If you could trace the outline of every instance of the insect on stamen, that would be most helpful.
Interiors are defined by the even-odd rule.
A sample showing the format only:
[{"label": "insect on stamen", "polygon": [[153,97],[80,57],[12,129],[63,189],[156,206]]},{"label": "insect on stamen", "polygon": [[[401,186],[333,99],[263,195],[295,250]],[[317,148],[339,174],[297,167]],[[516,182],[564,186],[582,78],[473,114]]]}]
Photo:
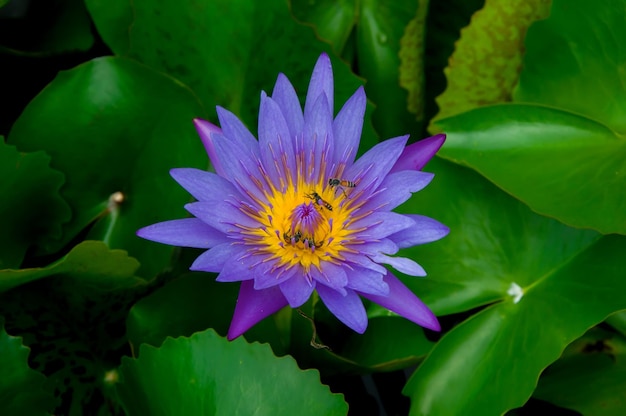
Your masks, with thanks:
[{"label": "insect on stamen", "polygon": [[306,197],[311,199],[314,200],[317,205],[325,207],[327,210],[332,211],[333,209],[332,205],[326,201],[322,199],[322,197],[316,192],[314,191],[309,194],[305,195]]},{"label": "insect on stamen", "polygon": [[328,181],[328,185],[332,188],[336,188],[335,193],[337,190],[341,190],[345,197],[347,197],[347,195],[345,191],[345,188],[352,188],[356,187],[356,183],[354,182],[339,178],[330,178]]}]

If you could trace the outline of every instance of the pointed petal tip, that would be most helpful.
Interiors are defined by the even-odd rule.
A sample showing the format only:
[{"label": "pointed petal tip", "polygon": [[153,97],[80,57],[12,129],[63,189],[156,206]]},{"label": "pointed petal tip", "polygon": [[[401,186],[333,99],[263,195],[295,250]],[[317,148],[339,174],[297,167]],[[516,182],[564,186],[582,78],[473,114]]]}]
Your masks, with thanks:
[{"label": "pointed petal tip", "polygon": [[351,327],[354,331],[361,335],[364,334],[368,326],[368,320],[365,320],[363,323],[358,326],[355,326],[357,325]]},{"label": "pointed petal tip", "polygon": [[191,168],[177,167],[179,168],[171,168],[169,171],[170,176],[177,182],[180,184],[181,180],[188,177],[189,176],[193,175],[193,172],[197,169]]},{"label": "pointed petal tip", "polygon": [[330,58],[327,53],[322,53],[317,60],[310,78],[309,85],[305,101],[304,112],[304,119],[308,120],[312,118],[312,110],[318,98],[323,91],[326,95],[329,110],[331,110],[331,114],[334,114],[334,86],[332,66]]},{"label": "pointed petal tip", "polygon": [[440,331],[441,327],[435,315],[416,295],[395,276],[388,271],[384,278],[390,288],[390,292],[388,296],[380,296],[363,293],[360,293],[362,296],[423,327],[435,331]]},{"label": "pointed petal tip", "polygon": [[364,86],[361,85],[352,95],[346,102],[346,104],[350,103],[351,106],[358,110],[359,116],[361,116],[357,118],[362,118],[364,114],[367,103],[367,97],[365,91]]},{"label": "pointed petal tip", "polygon": [[222,130],[221,128],[208,121],[198,118],[194,118],[193,120],[195,127],[216,172],[221,175],[224,175],[224,170],[218,158],[213,141],[212,134],[221,134]]},{"label": "pointed petal tip", "polygon": [[274,286],[270,288],[262,290],[257,290],[253,288],[254,282],[250,280],[246,280],[241,283],[239,295],[227,337],[230,340],[237,338],[259,322],[270,315],[277,312],[288,304],[286,299],[282,294],[278,286]]},{"label": "pointed petal tip", "polygon": [[421,326],[425,328],[436,332],[440,332],[441,331],[441,327],[439,322],[436,317],[435,318],[433,314],[433,320],[427,324],[425,323],[422,325]]},{"label": "pointed petal tip", "polygon": [[214,131],[218,133],[221,133],[221,128],[206,120],[199,118],[195,118],[194,117],[193,122],[196,128],[200,134],[207,132],[211,132]]},{"label": "pointed petal tip", "polygon": [[136,236],[140,237],[141,238],[147,239],[145,235],[146,235],[146,228],[150,227],[151,226],[147,226],[139,229],[135,232]]},{"label": "pointed petal tip", "polygon": [[318,62],[323,61],[330,61],[330,58],[327,52],[323,51],[318,58]]},{"label": "pointed petal tip", "polygon": [[427,164],[443,145],[446,139],[446,134],[438,134],[406,146],[403,152],[391,171],[392,172],[403,170],[420,170]]},{"label": "pointed petal tip", "polygon": [[232,341],[242,335],[243,334],[232,334],[231,335],[230,330],[227,335],[227,339],[228,341]]},{"label": "pointed petal tip", "polygon": [[321,73],[327,74],[329,71],[332,77],[332,64],[331,60],[329,56],[326,52],[322,52],[318,58],[314,66],[312,79],[316,74],[323,74]]}]

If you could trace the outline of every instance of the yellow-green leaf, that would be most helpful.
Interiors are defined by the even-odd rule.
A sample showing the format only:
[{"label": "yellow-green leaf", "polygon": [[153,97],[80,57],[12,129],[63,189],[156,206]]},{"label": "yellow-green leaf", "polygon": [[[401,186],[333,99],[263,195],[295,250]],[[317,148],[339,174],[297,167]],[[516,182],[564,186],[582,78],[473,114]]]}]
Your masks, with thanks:
[{"label": "yellow-green leaf", "polygon": [[405,28],[403,36],[400,41],[400,48],[399,55],[400,59],[399,76],[399,80],[400,86],[408,91],[407,104],[407,110],[411,113],[415,115],[418,120],[422,120],[423,116],[424,106],[423,93],[424,95],[424,46],[425,24],[428,7],[428,0],[420,0],[418,9],[416,15],[408,24]]},{"label": "yellow-green leaf", "polygon": [[461,36],[449,61],[448,67],[444,70],[447,81],[447,88],[436,100],[440,111],[434,118],[429,127],[431,134],[439,130],[433,123],[437,120],[485,105],[511,101],[512,91],[518,80],[524,49],[524,40],[527,29],[533,22],[548,17],[552,0],[486,0],[484,7],[473,16],[469,26],[461,30]]}]

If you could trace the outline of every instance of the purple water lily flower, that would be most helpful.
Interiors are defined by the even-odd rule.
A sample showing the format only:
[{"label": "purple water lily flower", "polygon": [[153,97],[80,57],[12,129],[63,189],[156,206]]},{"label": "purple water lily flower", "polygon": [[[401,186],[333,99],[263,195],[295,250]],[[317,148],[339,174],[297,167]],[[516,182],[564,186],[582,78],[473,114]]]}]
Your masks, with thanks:
[{"label": "purple water lily flower", "polygon": [[258,125],[258,141],[235,115],[222,108],[216,108],[221,128],[198,118],[195,123],[216,173],[189,168],[172,169],[171,176],[198,201],[184,206],[195,217],[158,223],[138,230],[139,237],[166,244],[208,249],[195,260],[190,270],[218,273],[219,282],[241,282],[240,292],[228,335],[233,340],[264,318],[286,306],[301,307],[316,290],[323,302],[337,318],[358,333],[365,332],[368,322],[362,296],[426,328],[439,331],[440,326],[435,316],[383,263],[409,276],[425,276],[425,270],[412,259],[392,256],[400,249],[437,240],[449,233],[447,227],[428,217],[395,213],[391,211],[429,183],[434,175],[420,171],[443,144],[445,135],[437,135],[406,147],[408,135],[383,141],[355,161],[364,118],[366,96],[361,86],[333,119],[333,75],[329,56],[321,54],[313,71],[303,111],[293,86],[283,74],[279,74],[271,97],[262,92]]}]

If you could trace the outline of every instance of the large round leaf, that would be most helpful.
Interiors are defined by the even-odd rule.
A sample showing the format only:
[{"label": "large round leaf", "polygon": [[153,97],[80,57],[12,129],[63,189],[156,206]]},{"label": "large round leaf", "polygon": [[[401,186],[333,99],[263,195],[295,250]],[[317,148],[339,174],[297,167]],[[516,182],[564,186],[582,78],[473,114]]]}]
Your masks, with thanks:
[{"label": "large round leaf", "polygon": [[623,41],[626,37],[626,8],[623,0],[604,0],[600,2],[590,3],[586,0],[555,0],[548,20],[538,22],[529,29],[525,44],[527,52],[524,58],[523,70],[520,75],[520,83],[514,97],[515,101],[539,103],[571,111],[601,122],[621,133],[626,133],[626,73],[623,69],[626,65],[626,45]]},{"label": "large round leaf", "polygon": [[124,359],[120,371],[124,382],[118,386],[119,397],[129,415],[171,415],[175,414],[196,415],[309,415],[343,415],[347,413],[347,406],[340,395],[332,394],[327,386],[321,385],[317,370],[301,371],[291,357],[276,358],[267,344],[247,344],[243,337],[230,342],[220,337],[211,329],[188,338],[167,339],[159,349],[144,344],[137,359]]},{"label": "large round leaf", "polygon": [[620,255],[626,247],[626,241],[620,237],[602,237],[593,231],[572,229],[554,220],[534,214],[528,207],[512,198],[469,169],[436,158],[424,169],[437,173],[432,183],[401,207],[404,212],[416,212],[434,217],[450,227],[451,233],[441,241],[405,250],[408,255],[422,264],[429,274],[425,279],[407,277],[403,279],[438,315],[458,312],[490,303],[495,304],[456,327],[439,341],[406,389],[413,402],[414,414],[500,414],[508,409],[522,405],[530,396],[541,371],[558,357],[567,344],[611,313],[626,306],[626,298],[614,295],[626,289]]},{"label": "large round leaf", "polygon": [[615,311],[626,308],[626,297],[615,295],[626,291],[623,268],[623,254],[626,249],[626,236],[605,236],[596,242],[532,281],[510,288],[509,294],[503,293],[502,301],[484,310],[456,327],[442,338],[408,383],[404,391],[412,400],[412,414],[466,414],[499,415],[510,409],[523,405],[533,392],[540,374],[547,366],[558,358],[568,344]]},{"label": "large round leaf", "polygon": [[[142,262],[141,275],[152,276],[169,262],[171,248],[141,240],[134,234],[138,228],[158,221],[184,216],[183,204],[189,200],[189,195],[168,176],[168,169],[175,167],[203,167],[207,165],[207,159],[193,127],[192,119],[204,113],[193,95],[184,87],[170,78],[128,59],[120,58],[100,58],[63,72],[32,101],[14,125],[8,141],[27,151],[46,150],[52,157],[51,166],[66,174],[66,183],[61,192],[71,206],[75,218],[65,227],[64,243],[68,241],[98,217],[114,211],[116,219],[103,231],[91,237],[104,239],[111,248],[124,248]],[[122,192],[124,201],[119,207],[111,197],[116,192]]]},{"label": "large round leaf", "polygon": [[577,115],[545,107],[515,104],[481,108],[438,122],[448,134],[448,140],[440,152],[442,156],[475,169],[508,192],[518,197],[539,213],[552,216],[570,225],[595,229],[605,233],[626,233],[626,140],[597,122]]},{"label": "large round leaf", "polygon": [[[513,282],[523,287],[528,285],[569,259],[597,239],[599,234],[589,230],[582,231],[570,228],[556,221],[535,214],[523,204],[501,191],[475,172],[435,157],[424,170],[436,173],[435,177],[427,188],[418,193],[400,208],[402,212],[423,214],[442,222],[450,228],[450,234],[439,241],[406,249],[401,252],[420,263],[429,274],[424,278],[404,277],[403,281],[439,316],[465,311],[497,301],[507,292]],[[374,313],[375,305],[371,305],[370,312]]]}]

